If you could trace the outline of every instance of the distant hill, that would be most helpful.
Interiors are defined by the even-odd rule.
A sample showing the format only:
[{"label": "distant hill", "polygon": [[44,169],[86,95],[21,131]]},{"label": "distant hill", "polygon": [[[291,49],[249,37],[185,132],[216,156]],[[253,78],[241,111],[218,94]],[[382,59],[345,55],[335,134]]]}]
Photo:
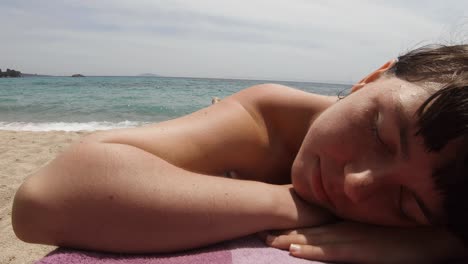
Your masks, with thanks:
[{"label": "distant hill", "polygon": [[137,76],[142,77],[163,77],[163,76],[151,73],[145,73],[141,74],[137,75]]},{"label": "distant hill", "polygon": [[26,73],[22,73],[21,76],[24,77],[52,77],[52,75],[48,75],[34,74]]}]

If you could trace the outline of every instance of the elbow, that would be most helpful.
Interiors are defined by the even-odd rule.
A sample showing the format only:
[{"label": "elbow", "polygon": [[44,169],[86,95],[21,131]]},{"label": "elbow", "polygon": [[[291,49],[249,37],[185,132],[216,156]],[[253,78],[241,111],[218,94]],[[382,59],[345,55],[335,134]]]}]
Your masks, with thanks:
[{"label": "elbow", "polygon": [[42,192],[34,177],[31,177],[24,182],[17,191],[14,198],[12,209],[11,220],[14,233],[19,239],[25,242],[30,243],[53,245],[58,245],[57,235],[59,234],[60,226],[57,220],[61,217],[53,213],[53,211]]},{"label": "elbow", "polygon": [[79,143],[75,144],[55,159],[26,179],[16,192],[13,202],[11,219],[14,233],[20,240],[30,243],[53,245],[67,245],[80,231],[76,229],[82,224],[73,217],[80,214],[77,209],[83,200],[81,195],[88,186],[87,183],[95,182],[98,176],[95,169],[107,163],[106,149],[100,144],[96,138],[89,138]]},{"label": "elbow", "polygon": [[21,240],[25,242],[32,243],[40,243],[41,240],[38,234],[41,230],[37,227],[38,215],[35,214],[40,210],[34,193],[34,189],[28,181],[24,182],[17,191],[14,198],[12,209],[12,213],[11,217],[13,230],[16,236]]}]

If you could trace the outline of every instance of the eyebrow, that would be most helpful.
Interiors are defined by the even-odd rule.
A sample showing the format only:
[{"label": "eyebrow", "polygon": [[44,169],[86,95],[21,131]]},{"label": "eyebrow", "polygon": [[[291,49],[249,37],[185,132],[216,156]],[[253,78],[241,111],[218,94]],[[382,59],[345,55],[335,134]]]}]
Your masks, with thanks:
[{"label": "eyebrow", "polygon": [[[399,129],[399,144],[403,158],[405,161],[409,159],[408,148],[408,141],[409,121],[407,117],[404,112],[402,103],[401,99],[398,97],[395,99],[396,105],[397,120]],[[425,217],[431,225],[436,225],[438,222],[434,215],[423,202],[422,199],[413,192],[412,193],[418,205]]]}]

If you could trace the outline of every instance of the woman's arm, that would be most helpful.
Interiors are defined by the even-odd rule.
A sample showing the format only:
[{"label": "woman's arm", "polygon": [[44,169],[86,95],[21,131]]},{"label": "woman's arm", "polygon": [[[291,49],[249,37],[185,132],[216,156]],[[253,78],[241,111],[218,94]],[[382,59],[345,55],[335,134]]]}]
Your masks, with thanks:
[{"label": "woman's arm", "polygon": [[289,188],[259,182],[229,179],[198,174],[181,169],[147,152],[132,146],[108,143],[92,143],[86,142],[75,146],[46,166],[21,186],[16,195],[13,208],[13,227],[18,237],[27,242],[118,252],[165,252],[193,248],[241,236],[268,229],[279,229],[320,224],[329,219],[329,215],[320,209],[308,206],[293,194]]}]

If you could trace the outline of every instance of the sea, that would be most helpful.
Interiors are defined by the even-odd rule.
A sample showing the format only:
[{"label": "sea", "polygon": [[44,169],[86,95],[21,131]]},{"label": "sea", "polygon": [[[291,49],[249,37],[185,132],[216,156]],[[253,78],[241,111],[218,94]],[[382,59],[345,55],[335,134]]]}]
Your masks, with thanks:
[{"label": "sea", "polygon": [[223,98],[254,85],[265,83],[277,83],[296,88],[308,92],[329,95],[336,95],[349,89],[351,85],[327,83],[228,79],[192,78],[152,77],[85,77],[81,78],[63,77],[24,77],[22,78],[0,78],[0,130],[29,131],[90,131],[132,127],[159,122],[179,117],[209,106],[213,97]]}]

